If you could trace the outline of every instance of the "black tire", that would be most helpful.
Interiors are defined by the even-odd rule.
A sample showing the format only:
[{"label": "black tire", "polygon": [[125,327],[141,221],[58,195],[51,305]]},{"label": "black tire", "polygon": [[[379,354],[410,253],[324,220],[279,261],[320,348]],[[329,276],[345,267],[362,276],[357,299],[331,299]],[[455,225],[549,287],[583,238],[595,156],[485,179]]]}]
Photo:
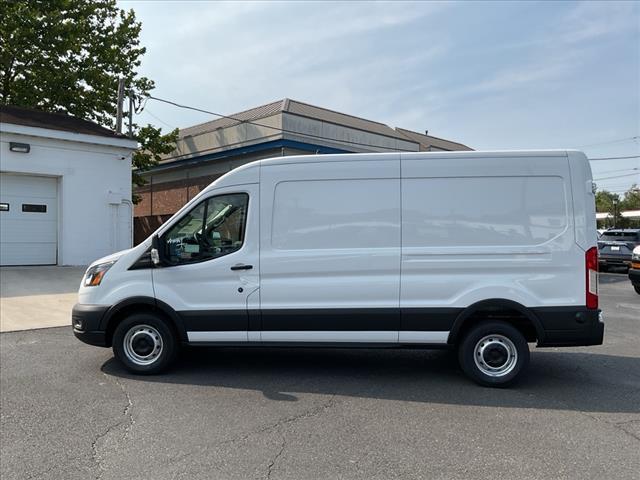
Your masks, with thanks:
[{"label": "black tire", "polygon": [[634,289],[638,295],[639,293],[640,295],[640,285],[634,285]]},{"label": "black tire", "polygon": [[600,272],[608,272],[609,269],[607,265],[601,264],[600,264],[598,268]]},{"label": "black tire", "polygon": [[[458,347],[458,357],[461,368],[472,380],[481,385],[489,387],[502,387],[511,384],[523,376],[529,363],[530,358],[528,345],[522,333],[509,323],[498,321],[486,321],[476,325],[469,330]],[[492,375],[485,372],[491,371]]]},{"label": "black tire", "polygon": [[113,338],[113,351],[115,356],[129,372],[137,374],[148,375],[160,373],[170,366],[176,356],[178,348],[178,343],[174,332],[164,319],[151,313],[136,313],[126,318],[116,327]]}]

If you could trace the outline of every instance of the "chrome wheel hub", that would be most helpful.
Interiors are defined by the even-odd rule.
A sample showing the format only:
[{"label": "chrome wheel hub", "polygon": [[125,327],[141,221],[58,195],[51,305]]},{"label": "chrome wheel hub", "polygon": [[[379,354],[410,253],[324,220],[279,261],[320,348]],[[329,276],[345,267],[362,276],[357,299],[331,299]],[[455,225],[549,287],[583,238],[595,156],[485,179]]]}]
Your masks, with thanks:
[{"label": "chrome wheel hub", "polygon": [[479,370],[486,375],[493,377],[502,377],[509,374],[515,368],[518,357],[516,348],[513,342],[508,338],[502,335],[487,335],[478,341],[474,349],[474,361]]},{"label": "chrome wheel hub", "polygon": [[124,352],[127,358],[132,362],[137,365],[143,366],[152,364],[156,361],[163,351],[163,344],[161,335],[156,328],[148,325],[136,325],[128,330],[124,338]]}]

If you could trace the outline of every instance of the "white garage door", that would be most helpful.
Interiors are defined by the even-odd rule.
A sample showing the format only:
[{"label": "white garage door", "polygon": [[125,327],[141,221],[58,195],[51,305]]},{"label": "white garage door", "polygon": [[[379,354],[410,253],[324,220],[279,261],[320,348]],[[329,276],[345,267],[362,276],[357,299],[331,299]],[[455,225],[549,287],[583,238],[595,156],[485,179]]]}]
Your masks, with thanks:
[{"label": "white garage door", "polygon": [[0,265],[44,265],[57,263],[57,178],[1,173],[0,178]]}]

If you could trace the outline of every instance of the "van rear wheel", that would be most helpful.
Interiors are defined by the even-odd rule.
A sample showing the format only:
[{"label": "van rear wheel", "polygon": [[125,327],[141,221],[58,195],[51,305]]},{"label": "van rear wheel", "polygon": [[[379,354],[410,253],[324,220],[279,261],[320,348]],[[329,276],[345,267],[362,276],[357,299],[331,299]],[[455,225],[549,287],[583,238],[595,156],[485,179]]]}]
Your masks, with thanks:
[{"label": "van rear wheel", "polygon": [[529,363],[529,349],[525,338],[521,332],[509,323],[498,321],[487,321],[474,326],[465,336],[459,346],[458,351],[459,362],[464,372],[477,383],[484,386],[497,387],[509,385],[522,376]]},{"label": "van rear wheel", "polygon": [[154,374],[159,373],[166,369],[173,361],[177,352],[177,343],[174,333],[163,319],[150,313],[138,313],[125,318],[116,328],[113,338],[113,353],[129,372],[140,374]]}]

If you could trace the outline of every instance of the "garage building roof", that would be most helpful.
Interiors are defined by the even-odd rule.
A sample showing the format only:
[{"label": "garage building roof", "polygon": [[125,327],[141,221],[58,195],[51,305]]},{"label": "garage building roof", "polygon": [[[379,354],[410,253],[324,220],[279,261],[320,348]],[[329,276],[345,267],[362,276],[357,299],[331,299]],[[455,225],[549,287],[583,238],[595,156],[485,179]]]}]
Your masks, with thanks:
[{"label": "garage building roof", "polygon": [[281,113],[285,113],[330,123],[403,140],[407,140],[406,136],[396,131],[392,128],[382,123],[320,107],[287,98],[214,120],[180,130],[180,137],[192,136],[239,124],[245,122],[252,122]]},{"label": "garage building roof", "polygon": [[10,124],[64,131],[76,133],[115,138],[126,138],[124,135],[118,134],[91,121],[84,120],[64,113],[58,113],[46,112],[34,109],[9,105],[2,105],[0,108],[0,122]]}]

